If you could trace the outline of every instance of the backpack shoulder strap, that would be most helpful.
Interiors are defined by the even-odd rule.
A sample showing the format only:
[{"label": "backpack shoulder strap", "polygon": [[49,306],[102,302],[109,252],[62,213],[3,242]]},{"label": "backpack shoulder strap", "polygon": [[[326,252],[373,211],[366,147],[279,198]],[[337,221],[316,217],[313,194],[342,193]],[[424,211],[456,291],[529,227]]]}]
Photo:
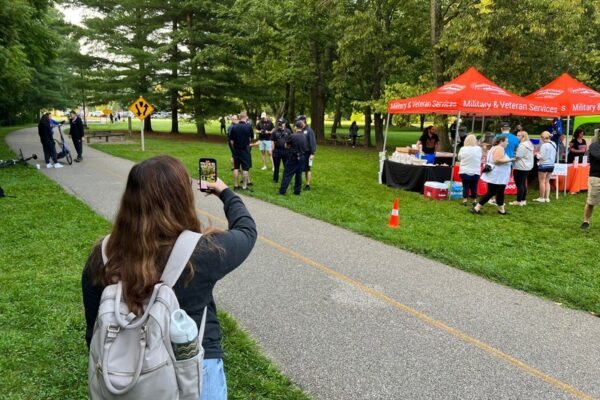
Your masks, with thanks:
[{"label": "backpack shoulder strap", "polygon": [[176,241],[161,277],[161,281],[170,287],[174,286],[190,258],[196,246],[202,235],[198,233],[187,230],[182,232]]},{"label": "backpack shoulder strap", "polygon": [[110,234],[105,236],[102,242],[101,249],[103,263],[105,266],[108,260],[106,253],[106,249]]}]

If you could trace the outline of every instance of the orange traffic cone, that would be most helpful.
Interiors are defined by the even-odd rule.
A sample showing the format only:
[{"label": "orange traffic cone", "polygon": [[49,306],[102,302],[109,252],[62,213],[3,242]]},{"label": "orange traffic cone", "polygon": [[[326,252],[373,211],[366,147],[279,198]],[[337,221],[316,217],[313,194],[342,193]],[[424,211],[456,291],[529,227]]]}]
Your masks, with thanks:
[{"label": "orange traffic cone", "polygon": [[399,202],[398,198],[395,198],[388,225],[390,227],[395,228],[399,227]]}]

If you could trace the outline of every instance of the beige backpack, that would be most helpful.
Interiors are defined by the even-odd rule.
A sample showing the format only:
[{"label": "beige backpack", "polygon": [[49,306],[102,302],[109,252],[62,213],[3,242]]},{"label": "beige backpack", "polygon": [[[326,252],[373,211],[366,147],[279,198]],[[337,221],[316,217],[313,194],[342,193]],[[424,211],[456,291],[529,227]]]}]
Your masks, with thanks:
[{"label": "beige backpack", "polygon": [[[91,399],[199,399],[202,381],[202,365],[204,354],[202,344],[206,315],[205,309],[198,335],[199,354],[189,359],[176,360],[170,340],[170,319],[173,312],[179,309],[179,303],[172,288],[177,281],[192,254],[201,235],[190,231],[184,231],[176,241],[159,283],[155,285],[152,295],[146,301],[143,315],[137,316],[129,311],[122,297],[122,282],[107,286],[103,292],[90,346],[88,376],[88,391]],[[105,265],[107,261],[105,250],[109,235],[102,242],[102,255]]]}]

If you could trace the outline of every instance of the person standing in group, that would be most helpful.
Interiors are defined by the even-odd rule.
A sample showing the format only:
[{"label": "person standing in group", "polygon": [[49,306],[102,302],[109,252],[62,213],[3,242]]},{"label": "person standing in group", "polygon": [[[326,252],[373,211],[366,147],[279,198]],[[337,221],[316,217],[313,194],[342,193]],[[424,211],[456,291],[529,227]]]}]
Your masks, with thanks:
[{"label": "person standing in group", "polygon": [[302,120],[298,119],[295,123],[295,132],[288,137],[286,144],[289,152],[289,156],[284,168],[282,182],[279,191],[280,196],[285,194],[293,176],[295,177],[294,194],[299,195],[301,194],[302,184],[302,174],[305,163],[304,159],[306,154],[307,140],[307,135],[304,133],[305,125]]},{"label": "person standing in group", "polygon": [[508,144],[508,138],[504,136],[495,138],[494,145],[488,152],[486,164],[492,166],[491,170],[482,174],[482,179],[488,184],[488,188],[487,192],[470,211],[474,214],[481,214],[481,209],[492,197],[496,196],[496,204],[498,208],[497,212],[502,215],[507,215],[504,204],[504,193],[510,177],[511,168],[511,164],[514,160],[508,157],[505,150]]},{"label": "person standing in group", "polygon": [[573,163],[576,158],[579,163],[583,163],[583,157],[587,150],[587,143],[583,136],[583,128],[577,128],[574,133],[572,139],[569,143],[567,162],[569,164]]},{"label": "person standing in group", "polygon": [[431,154],[435,155],[438,149],[439,143],[439,138],[436,132],[435,126],[431,125],[424,129],[422,134],[416,143],[417,147],[421,146],[421,151],[425,154]]},{"label": "person standing in group", "polygon": [[278,184],[279,176],[279,172],[280,164],[283,163],[284,169],[288,158],[289,151],[286,147],[287,140],[292,133],[286,126],[286,120],[280,117],[277,121],[277,128],[273,132],[271,137],[273,152],[273,182]]},{"label": "person standing in group", "polygon": [[352,148],[355,148],[358,135],[358,127],[356,121],[353,121],[349,129],[349,135],[352,141]]},{"label": "person standing in group", "polygon": [[316,141],[316,137],[314,132],[311,127],[307,124],[305,115],[299,115],[296,119],[296,121],[300,121],[302,124],[302,131],[306,138],[306,143],[304,155],[304,165],[303,169],[305,173],[306,177],[306,185],[303,190],[310,191],[311,189],[311,182],[312,174],[311,170],[317,146]]},{"label": "person standing in group", "polygon": [[261,170],[267,170],[267,164],[266,160],[268,155],[272,166],[272,170],[274,170],[271,138],[274,127],[272,122],[267,116],[266,112],[262,112],[260,121],[256,124],[256,129],[259,136],[259,149],[261,153],[262,164]]},{"label": "person standing in group", "polygon": [[550,203],[550,180],[553,171],[557,153],[556,144],[551,141],[551,136],[549,132],[545,131],[540,135],[541,143],[539,152],[536,156],[538,160],[539,197],[533,200],[542,203]]},{"label": "person standing in group", "polygon": [[234,169],[233,173],[234,183],[234,190],[239,189],[239,170],[241,167],[242,173],[242,190],[248,190],[249,173],[252,163],[250,149],[250,142],[253,137],[253,132],[252,127],[248,122],[248,117],[245,111],[239,114],[239,122],[233,126],[231,133],[230,142],[234,152]]},{"label": "person standing in group", "polygon": [[213,294],[215,284],[243,263],[255,245],[257,234],[255,222],[240,198],[219,179],[214,183],[207,184],[213,194],[222,201],[226,217],[229,222],[229,230],[223,231],[204,227],[199,220],[195,208],[195,199],[190,177],[181,161],[169,156],[157,156],[134,165],[129,174],[126,186],[111,234],[106,241],[105,252],[107,263],[103,262],[101,241],[94,246],[84,268],[81,281],[86,324],[85,338],[89,348],[98,312],[104,287],[122,281],[123,298],[134,317],[144,312],[144,301],[159,282],[167,259],[179,235],[186,230],[202,233],[188,264],[173,288],[180,306],[200,327],[206,306],[205,329],[202,344],[204,351],[202,390],[199,400],[227,400],[227,387],[223,366],[222,335]]},{"label": "person standing in group", "polygon": [[233,172],[234,168],[234,151],[233,147],[231,143],[231,133],[233,128],[238,122],[238,116],[234,113],[230,118],[230,124],[227,129],[227,142],[230,149],[231,155],[230,161],[231,165],[231,169]]},{"label": "person standing in group", "polygon": [[72,110],[69,114],[69,119],[70,129],[69,133],[71,136],[77,155],[76,162],[82,162],[82,139],[84,135],[84,129],[82,120],[78,116],[76,112]]},{"label": "person standing in group", "polygon": [[506,147],[505,152],[508,158],[514,158],[517,148],[519,145],[519,140],[516,135],[511,132],[511,128],[510,123],[506,122],[501,122],[501,132],[497,137],[506,137],[508,142]]},{"label": "person standing in group", "polygon": [[460,163],[459,173],[463,186],[463,196],[462,205],[467,206],[469,196],[472,200],[472,205],[475,206],[477,198],[477,190],[481,172],[482,150],[478,143],[476,136],[470,133],[465,139],[464,145],[460,150],[458,154],[458,159]]},{"label": "person standing in group", "polygon": [[583,222],[581,225],[581,229],[588,229],[590,224],[590,220],[593,212],[594,206],[600,204],[600,142],[596,141],[589,146],[589,159],[590,169],[588,181],[588,195],[584,209]]},{"label": "person standing in group", "polygon": [[517,200],[510,203],[512,205],[526,206],[527,186],[527,179],[529,173],[533,167],[534,161],[534,147],[530,140],[527,131],[521,131],[516,134],[520,142],[520,143],[516,151],[515,157],[514,170],[513,168],[514,179],[517,189]]},{"label": "person standing in group", "polygon": [[38,132],[40,139],[40,141],[43,147],[44,156],[47,168],[63,168],[62,164],[58,163],[57,156],[51,123],[50,112],[45,112],[42,116],[39,121],[38,126]]}]

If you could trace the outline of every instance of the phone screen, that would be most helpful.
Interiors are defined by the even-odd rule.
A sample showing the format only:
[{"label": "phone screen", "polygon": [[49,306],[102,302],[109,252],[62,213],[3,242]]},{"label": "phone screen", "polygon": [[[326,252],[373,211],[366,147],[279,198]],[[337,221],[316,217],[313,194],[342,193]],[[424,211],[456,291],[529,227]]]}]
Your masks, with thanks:
[{"label": "phone screen", "polygon": [[199,161],[200,188],[200,190],[206,192],[210,191],[207,185],[207,182],[214,183],[217,179],[217,163],[215,159],[207,158],[201,158]]}]

